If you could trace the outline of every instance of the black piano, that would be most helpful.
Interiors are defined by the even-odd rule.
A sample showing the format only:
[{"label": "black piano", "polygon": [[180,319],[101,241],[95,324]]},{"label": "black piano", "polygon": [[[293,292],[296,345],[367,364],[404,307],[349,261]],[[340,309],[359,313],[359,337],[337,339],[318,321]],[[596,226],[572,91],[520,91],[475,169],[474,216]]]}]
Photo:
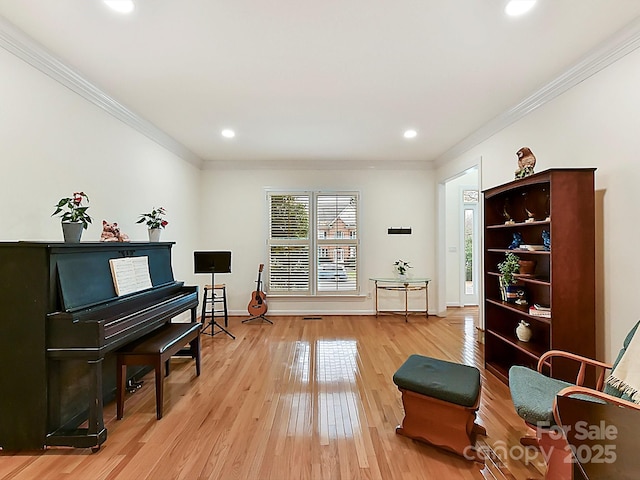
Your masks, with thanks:
[{"label": "black piano", "polygon": [[[148,243],[144,242],[108,243],[0,242],[0,446],[5,450],[24,450],[41,449],[47,446],[68,446],[98,449],[107,437],[103,419],[103,402],[115,399],[116,379],[114,350],[154,330],[181,313],[190,310],[191,321],[195,321],[198,302],[198,286],[187,286],[174,280],[171,263],[171,242]],[[124,257],[147,257],[152,288],[117,297],[108,260]],[[127,371],[130,378],[145,372],[143,366]]]}]

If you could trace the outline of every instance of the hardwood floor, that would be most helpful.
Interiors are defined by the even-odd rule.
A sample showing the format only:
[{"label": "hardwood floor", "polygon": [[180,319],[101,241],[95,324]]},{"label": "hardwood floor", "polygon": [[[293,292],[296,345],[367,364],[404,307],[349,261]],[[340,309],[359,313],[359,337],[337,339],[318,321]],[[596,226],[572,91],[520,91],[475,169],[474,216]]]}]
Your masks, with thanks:
[{"label": "hardwood floor", "polygon": [[[196,377],[192,361],[185,358],[173,358],[171,375],[165,379],[164,418],[156,420],[153,374],[146,375],[143,387],[126,399],[125,417],[116,421],[115,401],[104,406],[108,438],[98,453],[77,449],[53,448],[40,452],[0,452],[0,479],[222,479],[263,480],[336,479],[349,480],[364,479],[397,480],[428,479],[543,478],[539,455],[527,466],[520,457],[526,452],[517,442],[526,429],[514,411],[507,387],[484,370],[479,332],[474,328],[475,308],[450,309],[447,318],[412,316],[406,324],[403,316],[324,316],[311,321],[298,317],[270,317],[274,325],[259,322],[241,323],[241,318],[231,318],[229,328],[237,337],[236,341],[223,334],[203,337],[202,376]],[[489,433],[478,444],[489,447],[491,469],[394,433],[404,414],[399,392],[392,381],[393,372],[413,353],[478,366],[482,373],[482,399],[478,417]]]}]

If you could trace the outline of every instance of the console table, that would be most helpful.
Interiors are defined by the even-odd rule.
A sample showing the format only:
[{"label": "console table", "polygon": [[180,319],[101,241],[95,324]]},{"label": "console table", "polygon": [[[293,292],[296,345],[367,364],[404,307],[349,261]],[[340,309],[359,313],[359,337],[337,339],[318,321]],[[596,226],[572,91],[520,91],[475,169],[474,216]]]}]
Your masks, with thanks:
[{"label": "console table", "polygon": [[[375,285],[375,299],[376,317],[380,313],[404,313],[405,321],[408,321],[408,313],[424,313],[428,318],[428,285],[431,278],[369,278]],[[396,310],[380,310],[378,303],[378,290],[400,291],[404,292],[404,312],[399,312]],[[408,292],[413,291],[420,291],[425,290],[425,307],[424,311],[408,311]]]}]

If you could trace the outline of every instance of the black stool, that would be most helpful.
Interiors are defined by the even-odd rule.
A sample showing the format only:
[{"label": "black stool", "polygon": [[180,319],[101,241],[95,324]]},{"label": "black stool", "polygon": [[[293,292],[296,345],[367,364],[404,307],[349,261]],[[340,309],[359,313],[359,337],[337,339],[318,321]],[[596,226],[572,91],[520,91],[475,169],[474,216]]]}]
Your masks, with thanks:
[{"label": "black stool", "polygon": [[[218,333],[225,333],[234,339],[236,338],[225,327],[228,327],[228,314],[226,292],[226,284],[217,284],[213,285],[209,284],[204,286],[204,292],[202,304],[201,322],[203,327],[201,332],[213,336]],[[224,327],[215,320],[224,316]],[[210,333],[205,332],[210,327]],[[216,332],[216,326],[218,329]]]}]

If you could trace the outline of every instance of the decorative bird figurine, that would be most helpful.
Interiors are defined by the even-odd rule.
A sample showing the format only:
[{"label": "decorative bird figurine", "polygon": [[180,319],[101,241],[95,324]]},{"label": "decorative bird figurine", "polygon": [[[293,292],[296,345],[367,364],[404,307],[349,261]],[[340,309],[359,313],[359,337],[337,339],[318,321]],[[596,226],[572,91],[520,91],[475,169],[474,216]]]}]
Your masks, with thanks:
[{"label": "decorative bird figurine", "polygon": [[523,147],[516,152],[518,159],[518,168],[515,172],[515,178],[517,179],[526,177],[534,173],[534,169],[536,162],[536,158],[528,147]]},{"label": "decorative bird figurine", "polygon": [[511,216],[508,211],[509,207],[509,200],[510,199],[506,198],[504,204],[502,215],[505,219],[505,224],[511,224],[515,223],[515,222]]}]

